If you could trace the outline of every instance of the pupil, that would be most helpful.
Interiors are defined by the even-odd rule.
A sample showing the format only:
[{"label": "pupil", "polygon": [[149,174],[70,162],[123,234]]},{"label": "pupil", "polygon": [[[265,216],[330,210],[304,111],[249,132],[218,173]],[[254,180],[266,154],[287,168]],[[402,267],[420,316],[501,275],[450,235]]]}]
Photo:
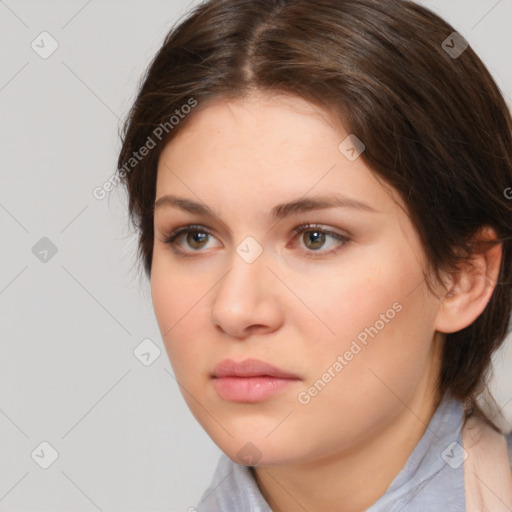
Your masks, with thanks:
[{"label": "pupil", "polygon": [[[318,245],[315,247],[311,247],[314,248],[318,248],[323,245],[323,239],[324,233],[323,233],[316,231],[310,231],[307,240],[313,242],[313,246],[316,242]],[[310,245],[306,242],[306,246],[310,247],[311,249]]]},{"label": "pupil", "polygon": [[191,246],[195,246],[199,245],[200,246],[202,241],[204,241],[208,235],[206,233],[194,232],[190,232],[187,237],[187,241]]},{"label": "pupil", "polygon": [[[307,239],[306,246],[313,248],[318,248],[323,245],[323,241],[324,233],[317,231],[310,231]],[[200,244],[205,241],[208,235],[207,233],[195,232],[190,232],[187,237],[187,242],[192,246],[202,245]],[[312,244],[315,247],[311,247]],[[311,244],[308,242],[312,242]]]}]

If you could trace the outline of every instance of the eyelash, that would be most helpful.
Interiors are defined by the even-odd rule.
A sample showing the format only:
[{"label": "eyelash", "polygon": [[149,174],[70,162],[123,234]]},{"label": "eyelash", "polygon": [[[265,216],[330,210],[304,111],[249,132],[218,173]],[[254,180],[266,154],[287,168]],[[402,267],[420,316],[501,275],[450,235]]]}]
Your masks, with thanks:
[{"label": "eyelash", "polygon": [[[170,246],[175,253],[185,257],[193,256],[193,254],[189,254],[177,248],[177,244],[176,241],[179,236],[191,232],[206,234],[210,236],[214,236],[206,227],[199,225],[186,225],[178,228],[172,231],[162,242]],[[298,235],[308,231],[320,233],[331,236],[340,242],[342,247],[348,244],[352,240],[348,237],[335,232],[323,229],[323,226],[318,224],[303,224],[293,229],[294,238]],[[325,252],[308,250],[305,250],[309,257],[325,256],[332,254],[338,251],[340,247]],[[201,250],[196,250],[192,252],[198,253],[205,252]]]}]

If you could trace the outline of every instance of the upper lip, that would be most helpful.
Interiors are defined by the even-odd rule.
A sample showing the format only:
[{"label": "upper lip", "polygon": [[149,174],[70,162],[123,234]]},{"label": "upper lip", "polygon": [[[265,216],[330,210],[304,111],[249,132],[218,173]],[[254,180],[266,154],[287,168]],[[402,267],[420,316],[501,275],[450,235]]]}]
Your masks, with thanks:
[{"label": "upper lip", "polygon": [[268,376],[277,378],[298,379],[300,378],[296,375],[288,372],[270,364],[256,359],[246,359],[237,363],[229,358],[218,363],[214,368],[212,373],[212,377],[227,377],[231,376],[240,377],[245,377]]}]

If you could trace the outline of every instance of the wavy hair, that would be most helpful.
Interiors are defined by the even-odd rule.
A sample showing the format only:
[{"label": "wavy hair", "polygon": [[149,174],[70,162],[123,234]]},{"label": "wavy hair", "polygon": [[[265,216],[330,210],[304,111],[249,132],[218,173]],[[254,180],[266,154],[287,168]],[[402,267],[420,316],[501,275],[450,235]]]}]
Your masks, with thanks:
[{"label": "wavy hair", "polygon": [[[138,257],[150,277],[154,239],[153,220],[158,159],[163,148],[194,115],[183,107],[197,101],[195,111],[206,107],[213,98],[242,99],[253,91],[296,95],[327,110],[367,146],[361,156],[377,177],[397,190],[419,235],[431,270],[438,278],[442,269],[457,269],[468,260],[468,256],[495,243],[502,243],[502,258],[497,283],[485,310],[470,326],[445,336],[441,370],[438,383],[440,392],[447,391],[466,405],[467,417],[476,414],[495,427],[475,399],[484,390],[492,354],[508,334],[512,295],[512,121],[510,112],[493,78],[470,46],[457,55],[449,48],[459,50],[464,42],[452,26],[431,11],[408,0],[209,0],[198,5],[171,29],[141,80],[138,94],[122,128],[118,172],[128,196],[130,220],[138,231]],[[498,233],[498,240],[479,243],[475,236],[483,226],[491,226]],[[151,141],[155,147],[134,162],[133,155]]]}]

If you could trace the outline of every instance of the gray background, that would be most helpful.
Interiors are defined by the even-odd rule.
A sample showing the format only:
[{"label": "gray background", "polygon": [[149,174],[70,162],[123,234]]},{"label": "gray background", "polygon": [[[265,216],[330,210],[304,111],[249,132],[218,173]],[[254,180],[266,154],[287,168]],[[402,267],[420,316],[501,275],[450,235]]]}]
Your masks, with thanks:
[{"label": "gray background", "polygon": [[[135,270],[135,236],[128,226],[124,196],[118,188],[103,200],[94,199],[92,192],[114,173],[119,146],[118,128],[133,100],[140,77],[174,21],[188,10],[188,2],[154,0],[150,2],[0,0],[0,97],[1,147],[0,230],[2,245],[0,273],[0,511],[185,511],[196,503],[210,481],[220,451],[202,430],[187,408],[174,379],[153,314],[148,283],[138,279]],[[510,64],[512,0],[422,1],[451,22],[482,58],[508,98],[512,97],[512,68]],[[512,364],[510,342],[508,355],[504,349],[496,358],[497,376],[493,386],[508,416],[512,418],[512,385],[504,366]],[[45,60],[30,45],[44,30],[50,33],[60,46]],[[135,357],[133,350],[144,340],[162,352],[148,367]],[[48,470],[41,467],[52,455],[42,442],[47,441],[59,454]],[[57,252],[42,253],[49,245],[48,238]],[[50,39],[43,44],[48,51]]]}]

